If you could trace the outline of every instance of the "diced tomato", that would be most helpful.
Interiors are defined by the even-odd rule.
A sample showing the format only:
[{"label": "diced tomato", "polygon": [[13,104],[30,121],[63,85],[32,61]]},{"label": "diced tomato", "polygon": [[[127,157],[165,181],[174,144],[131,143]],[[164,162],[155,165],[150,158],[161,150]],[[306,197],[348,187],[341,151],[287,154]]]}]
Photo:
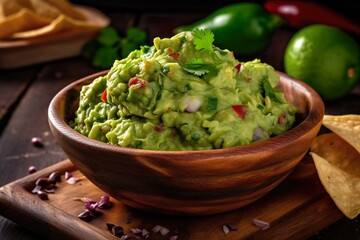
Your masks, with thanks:
[{"label": "diced tomato", "polygon": [[280,116],[278,118],[278,124],[282,124],[287,122],[286,113],[284,112],[282,112]]},{"label": "diced tomato", "polygon": [[155,127],[154,125],[154,129],[153,127],[154,131],[159,132],[161,132],[165,130],[167,128],[162,125],[156,125]]},{"label": "diced tomato", "polygon": [[232,108],[238,116],[242,119],[244,119],[246,114],[246,107],[242,105],[233,105]]},{"label": "diced tomato", "polygon": [[105,89],[102,94],[100,99],[101,99],[102,102],[106,102],[107,100],[107,89]]},{"label": "diced tomato", "polygon": [[172,53],[167,54],[175,59],[178,59],[180,57],[180,53],[179,52],[175,52],[173,53]]},{"label": "diced tomato", "polygon": [[237,74],[239,74],[241,70],[242,66],[241,64],[237,64],[235,67],[237,70]]},{"label": "diced tomato", "polygon": [[147,86],[147,81],[136,77],[134,77],[130,79],[128,83],[129,86],[136,85],[136,84],[140,84],[140,87],[143,88]]}]

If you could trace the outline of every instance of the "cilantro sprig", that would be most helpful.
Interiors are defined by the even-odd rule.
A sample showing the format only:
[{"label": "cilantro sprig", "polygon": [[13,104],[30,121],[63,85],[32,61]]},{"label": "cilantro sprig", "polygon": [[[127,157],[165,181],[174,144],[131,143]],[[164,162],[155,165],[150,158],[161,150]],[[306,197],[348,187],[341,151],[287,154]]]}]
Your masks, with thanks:
[{"label": "cilantro sprig", "polygon": [[[194,29],[192,32],[193,38],[194,36],[193,43],[197,51],[212,54],[216,55],[213,46],[214,39],[214,35],[210,30],[206,29]],[[185,64],[185,65],[181,67],[186,71],[200,77],[205,75],[210,76],[215,76],[217,75],[219,71],[216,66],[215,64],[210,63],[206,63],[200,58],[195,58]]]},{"label": "cilantro sprig", "polygon": [[110,68],[113,64],[116,59],[124,58],[128,56],[129,53],[143,45],[147,45],[147,33],[141,29],[136,27],[129,28],[126,33],[126,36],[122,37],[119,35],[115,28],[111,27],[106,27],[101,30],[96,38],[90,41],[85,44],[82,50],[82,54],[85,59],[90,60],[93,66],[98,67],[104,69]]},{"label": "cilantro sprig", "polygon": [[210,76],[215,76],[217,75],[219,70],[217,69],[215,65],[206,63],[201,59],[197,59],[194,59],[184,65],[183,69],[186,71],[200,77],[206,74],[207,74]]},{"label": "cilantro sprig", "polygon": [[193,43],[194,43],[196,50],[203,52],[212,52],[213,50],[214,34],[208,29],[199,29],[197,28],[193,30],[192,33],[194,37]]}]

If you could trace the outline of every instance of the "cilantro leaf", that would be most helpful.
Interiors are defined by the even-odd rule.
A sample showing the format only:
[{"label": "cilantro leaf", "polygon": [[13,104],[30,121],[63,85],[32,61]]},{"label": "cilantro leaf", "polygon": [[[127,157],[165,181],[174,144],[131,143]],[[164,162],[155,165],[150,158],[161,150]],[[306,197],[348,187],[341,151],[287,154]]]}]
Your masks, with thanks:
[{"label": "cilantro leaf", "polygon": [[216,67],[215,65],[206,63],[201,59],[194,59],[187,63],[186,63],[184,67],[182,67],[184,70],[197,76],[202,76],[206,74],[208,74],[212,76],[216,76],[217,75],[219,71]]},{"label": "cilantro leaf", "polygon": [[121,39],[115,29],[111,27],[106,27],[102,29],[101,29],[98,36],[97,37],[97,41],[102,45],[108,46],[112,46],[116,44]]},{"label": "cilantro leaf", "polygon": [[132,27],[128,29],[125,36],[120,36],[115,28],[109,26],[101,29],[97,37],[84,44],[82,51],[82,56],[86,59],[91,61],[93,66],[105,69],[111,67],[116,59],[128,57],[129,53],[137,49],[143,45],[146,45],[147,37],[147,33],[141,29],[136,27]]},{"label": "cilantro leaf", "polygon": [[128,29],[126,33],[126,38],[130,41],[139,44],[143,44],[145,43],[147,39],[147,35],[145,31],[136,27],[132,27]]},{"label": "cilantro leaf", "polygon": [[284,103],[283,98],[281,96],[282,92],[272,87],[267,78],[266,77],[263,81],[263,85],[265,93],[265,96],[267,96],[272,100],[279,103]]},{"label": "cilantro leaf", "polygon": [[100,46],[95,53],[92,63],[94,66],[99,67],[105,69],[110,68],[113,64],[115,59],[119,58],[118,57],[117,49],[113,48],[109,46]]},{"label": "cilantro leaf", "polygon": [[194,43],[196,50],[203,52],[212,52],[213,50],[214,34],[208,29],[194,29],[192,32],[192,33],[194,37],[193,43]]}]

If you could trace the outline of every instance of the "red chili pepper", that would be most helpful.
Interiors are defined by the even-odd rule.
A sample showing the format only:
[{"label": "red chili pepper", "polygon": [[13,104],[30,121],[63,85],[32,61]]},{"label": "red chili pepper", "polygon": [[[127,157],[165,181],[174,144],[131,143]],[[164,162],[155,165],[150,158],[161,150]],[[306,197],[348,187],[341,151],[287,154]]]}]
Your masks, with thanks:
[{"label": "red chili pepper", "polygon": [[241,105],[235,105],[231,106],[232,108],[238,116],[242,119],[244,119],[246,114],[246,110],[245,106]]},{"label": "red chili pepper", "polygon": [[273,0],[269,0],[264,5],[265,9],[271,13],[278,15],[282,17],[287,21],[290,26],[296,28],[300,28],[312,24],[325,24],[334,26],[353,33],[360,34],[360,26],[348,19],[344,16],[334,10],[329,8],[324,5],[310,1],[291,1]]},{"label": "red chili pepper", "polygon": [[235,67],[237,70],[237,74],[239,74],[241,70],[242,66],[240,63],[235,66]]},{"label": "red chili pepper", "polygon": [[180,53],[179,52],[175,52],[173,53],[172,53],[167,54],[175,59],[178,59],[180,57]]},{"label": "red chili pepper", "polygon": [[105,89],[102,94],[100,99],[101,99],[102,102],[106,102],[107,100],[107,89]]},{"label": "red chili pepper", "polygon": [[147,86],[147,81],[136,77],[134,77],[130,79],[128,83],[129,86],[136,85],[136,84],[140,84],[140,87],[143,88]]}]

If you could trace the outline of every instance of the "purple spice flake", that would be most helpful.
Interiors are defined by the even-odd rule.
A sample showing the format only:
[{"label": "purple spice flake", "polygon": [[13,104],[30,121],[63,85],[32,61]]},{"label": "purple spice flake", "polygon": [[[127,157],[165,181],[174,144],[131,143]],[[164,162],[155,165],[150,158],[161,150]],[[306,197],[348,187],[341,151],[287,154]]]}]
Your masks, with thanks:
[{"label": "purple spice flake", "polygon": [[30,192],[35,193],[36,193],[42,189],[42,187],[38,185],[36,185],[34,189]]},{"label": "purple spice flake", "polygon": [[160,230],[160,234],[163,236],[164,236],[170,232],[170,230],[168,228],[164,227],[163,226]]},{"label": "purple spice flake", "polygon": [[43,147],[42,139],[38,137],[33,137],[31,140],[32,144],[36,147],[41,147],[39,148]]},{"label": "purple spice flake", "polygon": [[35,183],[36,186],[47,187],[49,185],[48,178],[42,177],[40,179],[39,177]]},{"label": "purple spice flake", "polygon": [[97,206],[98,208],[98,203],[96,202],[89,201],[91,202],[86,202],[85,205],[85,209],[90,210],[88,211],[92,211],[96,210]]},{"label": "purple spice flake", "polygon": [[147,239],[149,237],[149,233],[146,229],[142,229],[141,235],[145,238]]},{"label": "purple spice flake", "polygon": [[270,223],[260,220],[256,219],[253,219],[253,224],[258,227],[262,229],[263,230],[265,230],[269,228],[270,227]]},{"label": "purple spice flake", "polygon": [[230,231],[237,231],[238,229],[235,223],[229,223],[225,225],[229,228]]},{"label": "purple spice flake", "polygon": [[114,226],[111,228],[111,232],[114,236],[119,237],[120,237],[124,236],[124,229],[120,226]]},{"label": "purple spice flake", "polygon": [[157,225],[153,227],[152,230],[153,233],[157,233],[161,230],[162,226],[158,225]]},{"label": "purple spice flake", "polygon": [[106,223],[107,228],[110,232],[111,230],[115,225],[116,224],[110,223]]},{"label": "purple spice flake", "polygon": [[228,234],[230,230],[229,229],[227,226],[228,225],[224,225],[223,224],[222,229],[225,234]]},{"label": "purple spice flake", "polygon": [[43,191],[47,193],[54,194],[55,193],[55,189],[51,188],[53,189],[45,189],[47,188],[43,189]]},{"label": "purple spice flake", "polygon": [[67,179],[67,183],[72,185],[79,181],[79,179],[75,177],[70,177]]},{"label": "purple spice flake", "polygon": [[37,168],[34,166],[30,166],[28,169],[28,173],[31,174],[35,173],[36,171],[37,173]]},{"label": "purple spice flake", "polygon": [[48,200],[49,198],[48,199],[48,194],[45,192],[41,190],[40,190],[36,192],[38,193],[37,194],[40,199],[44,200]]},{"label": "purple spice flake", "polygon": [[112,207],[112,202],[110,200],[110,196],[108,195],[103,195],[98,203],[98,207],[101,209],[108,209]]},{"label": "purple spice flake", "polygon": [[178,239],[178,235],[173,235],[169,237],[169,240],[177,240]]},{"label": "purple spice flake", "polygon": [[121,240],[138,240],[139,238],[134,236],[128,235],[123,235],[122,237],[121,235]]},{"label": "purple spice flake", "polygon": [[86,210],[82,212],[78,215],[78,218],[84,221],[88,222],[93,218],[93,214],[90,212],[92,211]]},{"label": "purple spice flake", "polygon": [[66,180],[67,180],[72,177],[72,173],[71,172],[65,171],[64,175]]},{"label": "purple spice flake", "polygon": [[133,234],[138,234],[142,233],[142,229],[138,228],[134,228],[130,229],[130,232]]},{"label": "purple spice flake", "polygon": [[89,198],[85,197],[80,197],[82,198],[73,198],[74,201],[81,201],[85,203],[90,202],[96,203],[94,202],[97,202]]},{"label": "purple spice flake", "polygon": [[58,171],[54,171],[56,172],[52,172],[49,176],[48,179],[50,179],[48,180],[56,183],[57,182],[61,182],[61,175]]}]

